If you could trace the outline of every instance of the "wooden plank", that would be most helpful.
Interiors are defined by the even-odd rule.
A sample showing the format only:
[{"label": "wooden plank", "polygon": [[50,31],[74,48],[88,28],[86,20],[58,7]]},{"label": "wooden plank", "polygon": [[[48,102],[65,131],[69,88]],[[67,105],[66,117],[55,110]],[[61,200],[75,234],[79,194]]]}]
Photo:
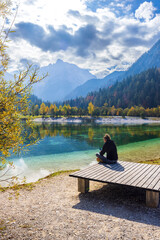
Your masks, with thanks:
[{"label": "wooden plank", "polygon": [[142,187],[144,184],[145,183],[148,181],[150,181],[152,176],[155,172],[156,171],[158,170],[154,168],[154,165],[152,165],[148,174],[146,176],[146,173],[142,180],[137,183],[136,186],[143,188],[145,187]]},{"label": "wooden plank", "polygon": [[[121,168],[117,168],[117,169],[114,170],[116,171],[110,170],[110,172],[108,171],[107,175],[105,171],[105,175],[103,171],[100,175],[96,176],[94,176],[94,179],[98,178],[96,179],[103,181],[103,178],[106,178],[106,176],[109,181],[110,179],[110,178],[116,175],[121,174],[123,173],[121,171],[117,171]],[[129,166],[130,163],[129,162],[127,163],[124,165],[123,166],[125,171],[125,167],[126,169],[128,165]]]},{"label": "wooden plank", "polygon": [[151,166],[153,165],[149,164],[145,164],[146,166],[147,167],[143,168],[141,172],[140,171],[138,175],[137,173],[137,177],[134,178],[133,181],[131,179],[131,184],[134,185],[136,185],[139,180],[143,178],[146,174],[149,174],[147,173],[151,170]]},{"label": "wooden plank", "polygon": [[[148,181],[146,181],[143,185],[144,189],[145,188],[149,185],[152,184],[152,183],[156,177],[160,174],[160,168],[156,168],[158,169],[155,168],[155,172],[152,174]],[[155,184],[154,184],[149,187],[153,186],[151,187],[154,187]]]},{"label": "wooden plank", "polygon": [[129,179],[124,180],[123,184],[132,185],[134,185],[134,182],[146,172],[150,167],[147,163],[146,165],[148,166],[142,168],[142,170],[140,166],[139,167],[137,170],[136,174],[131,175],[132,177],[132,179],[131,177],[129,181]]},{"label": "wooden plank", "polygon": [[103,169],[103,165],[101,165],[97,164],[97,167],[88,172],[83,173],[75,175],[82,178],[85,178],[87,175],[87,177],[95,173],[96,175],[97,172],[101,172]]},{"label": "wooden plank", "polygon": [[77,177],[86,178],[84,177],[88,175],[89,175],[89,174],[94,172],[101,171],[102,167],[100,166],[98,166],[98,163],[94,168],[90,169],[88,170],[90,171],[87,171],[79,173],[77,172],[76,176],[75,174],[74,174],[70,176]]},{"label": "wooden plank", "polygon": [[85,167],[85,168],[70,174],[70,176],[77,175],[78,173],[78,175],[82,173],[86,172],[95,168],[95,166],[96,168],[98,164],[94,164],[94,165],[87,167]]},{"label": "wooden plank", "polygon": [[[99,167],[97,166],[102,165],[104,165],[102,163],[98,164],[99,163],[92,165],[93,166],[85,167],[85,168],[75,172],[71,174],[70,175],[70,176],[82,173],[86,171],[86,172],[96,167],[95,166]],[[126,163],[126,161],[121,161],[122,163]],[[116,165],[116,164],[115,163],[115,165]]]},{"label": "wooden plank", "polygon": [[[119,164],[115,164],[111,165],[101,163],[93,165],[81,170],[74,173],[70,174],[70,176],[81,178],[89,179],[90,180],[106,182],[110,183],[114,183],[132,186],[147,189],[158,191],[160,191],[160,176],[159,178],[160,170],[160,166],[148,164],[134,163],[132,162],[118,161]],[[124,167],[124,171],[120,171],[120,170],[123,166]],[[108,167],[106,166],[110,166],[110,168]]]},{"label": "wooden plank", "polygon": [[159,192],[149,191],[147,189],[146,194],[146,205],[149,207],[157,208],[159,204]]},{"label": "wooden plank", "polygon": [[123,184],[132,185],[131,183],[135,180],[140,176],[142,175],[142,173],[146,172],[149,167],[148,165],[142,165],[144,166],[139,165],[137,166],[136,167],[136,168],[128,174],[122,179],[121,178],[121,183]]},{"label": "wooden plank", "polygon": [[146,186],[146,188],[155,190],[159,190],[160,186],[160,168],[158,172],[157,173],[157,174],[151,183]]},{"label": "wooden plank", "polygon": [[[149,172],[155,167],[153,165],[149,165],[150,167],[140,176],[138,176],[140,177],[136,179],[132,184],[137,187],[138,187],[138,183],[142,181],[144,178],[145,177],[149,174]],[[147,165],[147,164],[146,163],[146,165]]]},{"label": "wooden plank", "polygon": [[[71,174],[69,175],[71,176],[79,174],[78,175],[81,173],[87,172],[92,169],[93,169],[97,166],[98,167],[100,165],[104,165],[102,163],[98,164],[99,163],[92,165],[88,167],[85,167],[85,168],[75,172]],[[125,161],[120,161],[122,164],[127,162]],[[116,165],[115,163],[114,165]]]},{"label": "wooden plank", "polygon": [[[118,169],[122,168],[120,167],[122,166],[118,165],[113,168],[115,169],[108,169],[107,167],[103,166],[103,170],[93,174],[88,175],[87,178],[98,179],[99,181],[99,176],[104,175],[104,174],[108,176],[108,175],[112,174],[116,174],[118,172],[114,172],[119,170]],[[124,166],[130,163],[128,162],[127,161],[124,165]]]},{"label": "wooden plank", "polygon": [[112,168],[114,169],[110,168],[112,169],[107,169],[107,171],[103,172],[102,172],[97,176],[98,175],[94,176],[93,176],[96,180],[96,178],[100,179],[104,176],[107,176],[109,178],[113,175],[118,174],[116,173],[120,173],[123,171],[120,171],[123,166],[124,170],[128,164],[129,166],[129,162],[127,162],[122,165],[124,166],[120,165],[117,165],[119,166]]},{"label": "wooden plank", "polygon": [[[126,170],[130,165],[130,164],[128,161],[126,164],[121,167],[124,167],[124,171],[118,171],[119,169],[120,168],[116,169],[114,170],[116,171],[112,171],[112,169],[109,173],[108,175],[107,173],[107,178],[109,178],[109,179],[113,177],[114,176],[118,176],[116,175],[121,174],[126,171]],[[99,175],[101,176],[97,176],[101,179],[106,178],[106,173],[105,175],[103,174]]]},{"label": "wooden plank", "polygon": [[[85,174],[80,174],[80,176],[78,173],[77,177],[78,175],[81,177],[85,177],[90,178],[88,177],[93,177],[93,175],[98,175],[96,174],[109,171],[113,172],[113,168],[112,170],[107,168],[105,165],[106,164],[97,164],[98,166],[98,171],[97,169],[89,172],[90,173],[85,172]],[[115,164],[114,167],[115,170],[120,167],[118,164]],[[128,162],[124,163],[124,164],[128,164],[126,163]]]},{"label": "wooden plank", "polygon": [[[114,176],[109,179],[110,182],[118,183],[118,182],[121,178],[125,176],[131,172],[135,170],[134,169],[138,166],[131,164],[130,164],[127,169],[124,169],[126,170],[122,173],[120,173]],[[105,181],[107,179],[104,178],[103,180]]]},{"label": "wooden plank", "polygon": [[79,176],[83,178],[83,177],[86,178],[93,178],[93,176],[98,175],[98,174],[106,171],[105,167],[102,165],[100,166],[95,170],[88,173],[82,174]]},{"label": "wooden plank", "polygon": [[123,181],[127,180],[128,181],[140,171],[141,171],[142,167],[143,166],[137,165],[132,165],[131,169],[127,172],[126,173],[122,178],[118,179],[118,181]]},{"label": "wooden plank", "polygon": [[[133,178],[137,178],[135,177],[139,174],[141,174],[142,170],[144,169],[145,172],[147,168],[147,166],[145,166],[135,165],[135,168],[132,168],[130,172],[126,173],[127,174],[123,176],[125,177],[123,177],[119,179],[118,178],[118,183],[120,183],[126,185],[132,185],[128,183],[131,181],[132,181]],[[143,169],[142,168],[143,166]]]},{"label": "wooden plank", "polygon": [[[154,187],[154,190],[160,191],[160,179],[159,179]],[[158,177],[157,178],[158,180]]]}]

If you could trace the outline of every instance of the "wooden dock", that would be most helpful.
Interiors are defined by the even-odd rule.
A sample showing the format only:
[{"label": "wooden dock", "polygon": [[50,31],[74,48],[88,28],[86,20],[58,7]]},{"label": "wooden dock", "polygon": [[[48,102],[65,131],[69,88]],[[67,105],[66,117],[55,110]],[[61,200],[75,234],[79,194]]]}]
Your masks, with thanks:
[{"label": "wooden dock", "polygon": [[160,165],[145,164],[129,162],[119,161],[115,164],[107,164],[99,163],[88,167],[79,171],[73,173],[68,176],[78,178],[78,192],[85,193],[89,191],[89,181],[96,181],[105,183],[125,185],[128,186],[144,189],[146,190],[146,205],[149,207],[158,207],[159,203],[160,181]]}]

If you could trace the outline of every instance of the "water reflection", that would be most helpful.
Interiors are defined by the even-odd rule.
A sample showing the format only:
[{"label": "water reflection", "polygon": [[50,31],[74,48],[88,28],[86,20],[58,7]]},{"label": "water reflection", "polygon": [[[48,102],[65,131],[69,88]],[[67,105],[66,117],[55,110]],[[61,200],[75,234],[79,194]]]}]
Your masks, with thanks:
[{"label": "water reflection", "polygon": [[160,126],[158,125],[150,125],[126,126],[120,125],[122,126],[106,125],[95,125],[77,124],[79,125],[71,124],[35,124],[34,128],[36,133],[36,137],[40,139],[43,139],[47,137],[54,137],[61,136],[65,138],[69,138],[77,140],[80,142],[86,141],[87,144],[93,147],[95,147],[99,148],[103,143],[103,136],[105,133],[109,133],[114,140],[118,146],[123,145],[130,143],[142,141],[151,139],[156,138],[160,138]]}]

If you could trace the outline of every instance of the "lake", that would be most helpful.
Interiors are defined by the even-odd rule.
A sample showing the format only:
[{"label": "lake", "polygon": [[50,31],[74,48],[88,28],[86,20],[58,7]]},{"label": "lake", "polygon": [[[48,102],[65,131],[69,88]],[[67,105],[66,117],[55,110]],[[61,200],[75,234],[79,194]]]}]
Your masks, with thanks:
[{"label": "lake", "polygon": [[151,160],[160,158],[160,125],[156,124],[136,125],[109,125],[87,124],[59,124],[35,124],[36,135],[39,140],[35,145],[30,146],[26,152],[22,153],[18,156],[12,156],[11,160],[13,161],[15,168],[9,171],[11,175],[18,175],[20,177],[26,176],[28,182],[35,181],[50,174],[51,172],[55,172],[60,170],[79,169],[96,162],[96,158],[95,155],[103,145],[103,137],[105,133],[109,133],[117,145],[118,149],[119,160],[139,162],[147,160]]}]

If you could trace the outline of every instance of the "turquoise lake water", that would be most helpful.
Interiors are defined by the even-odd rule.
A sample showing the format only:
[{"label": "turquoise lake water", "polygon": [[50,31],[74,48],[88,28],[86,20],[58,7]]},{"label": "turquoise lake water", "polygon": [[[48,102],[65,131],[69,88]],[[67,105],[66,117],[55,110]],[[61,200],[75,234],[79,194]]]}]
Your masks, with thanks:
[{"label": "turquoise lake water", "polygon": [[140,162],[146,160],[156,159],[160,158],[160,125],[131,125],[133,126],[125,125],[112,125],[78,124],[36,124],[35,126],[37,137],[39,140],[36,144],[29,147],[27,152],[22,153],[18,156],[12,156],[11,160],[13,161],[15,167],[9,171],[11,175],[17,175],[21,178],[25,176],[27,178],[27,182],[35,181],[51,173],[60,170],[77,169],[82,168],[90,164],[94,164],[96,161],[95,155],[103,145],[103,135],[108,132],[117,145],[118,149],[119,160]]}]

